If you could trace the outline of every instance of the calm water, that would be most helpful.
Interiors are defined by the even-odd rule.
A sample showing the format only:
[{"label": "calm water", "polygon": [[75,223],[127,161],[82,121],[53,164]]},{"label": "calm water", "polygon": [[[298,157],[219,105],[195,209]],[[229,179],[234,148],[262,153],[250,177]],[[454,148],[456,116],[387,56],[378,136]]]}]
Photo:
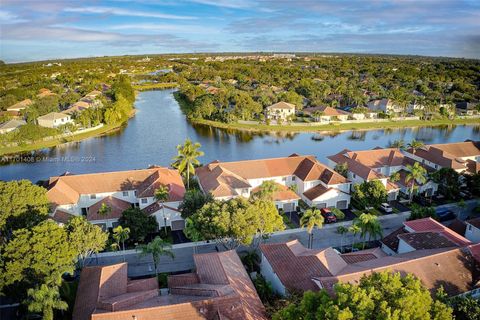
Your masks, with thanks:
[{"label": "calm water", "polygon": [[0,166],[0,179],[4,180],[21,179],[40,180],[69,171],[75,173],[83,173],[145,168],[152,164],[169,165],[176,152],[176,145],[181,143],[188,137],[201,143],[205,156],[199,159],[204,163],[217,159],[224,161],[286,156],[295,153],[316,155],[320,161],[326,161],[326,156],[333,154],[344,148],[355,150],[369,149],[377,146],[384,147],[396,139],[403,139],[409,141],[414,138],[419,139],[428,144],[436,143],[462,141],[466,139],[480,139],[480,126],[466,126],[426,128],[414,128],[348,132],[333,134],[298,133],[278,134],[264,134],[228,131],[202,126],[192,126],[185,119],[172,95],[173,90],[143,92],[139,94],[136,103],[137,115],[129,121],[127,126],[118,132],[109,135],[63,145],[34,154],[40,161],[32,163],[25,163],[20,159],[12,164]]}]

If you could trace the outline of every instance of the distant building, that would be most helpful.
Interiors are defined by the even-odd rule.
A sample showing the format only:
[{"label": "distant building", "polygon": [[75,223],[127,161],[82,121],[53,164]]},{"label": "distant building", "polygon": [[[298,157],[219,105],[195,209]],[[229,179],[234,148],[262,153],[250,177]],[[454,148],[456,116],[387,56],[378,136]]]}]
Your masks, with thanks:
[{"label": "distant building", "polygon": [[56,95],[55,93],[50,90],[46,88],[41,88],[39,91],[38,95],[37,93],[37,98],[44,98],[44,97]]},{"label": "distant building", "polygon": [[45,115],[38,117],[37,120],[38,125],[43,127],[54,128],[70,123],[73,123],[73,121],[70,116],[70,115],[65,114],[56,112],[52,112]]},{"label": "distant building", "polygon": [[131,280],[127,278],[127,262],[108,266],[93,266],[83,268],[80,279],[73,311],[73,320],[124,320],[159,319],[198,320],[202,319],[215,320],[225,319],[240,320],[267,320],[265,309],[240,259],[235,251],[229,251],[194,255],[195,272],[168,276],[168,294],[159,295],[158,280],[154,278]]},{"label": "distant building", "polygon": [[[324,122],[337,121],[344,121],[348,119],[351,114],[348,112],[338,109],[326,106],[320,106],[314,107],[306,108],[302,110],[303,113],[309,115],[317,121]],[[319,114],[317,117],[317,113]]]},{"label": "distant building", "polygon": [[15,130],[20,127],[27,124],[26,123],[24,120],[20,120],[12,119],[14,120],[10,120],[2,124],[0,124],[0,134],[2,134],[10,132]]},{"label": "distant building", "polygon": [[473,115],[478,113],[477,106],[478,106],[477,103],[466,102],[464,101],[465,102],[460,102],[456,104],[456,110],[457,114],[462,115]]},{"label": "distant building", "polygon": [[367,106],[370,110],[383,112],[389,114],[396,113],[400,113],[404,111],[402,107],[401,107],[392,100],[390,99],[383,99],[379,100],[374,100],[367,103]]},{"label": "distant building", "polygon": [[296,105],[282,101],[267,107],[266,108],[266,118],[272,120],[281,121],[285,121],[287,120],[289,116],[291,116],[295,115],[295,106]]},{"label": "distant building", "polygon": [[27,108],[28,106],[32,105],[32,101],[29,99],[25,99],[7,108],[6,111],[14,112],[18,112],[22,110]]}]

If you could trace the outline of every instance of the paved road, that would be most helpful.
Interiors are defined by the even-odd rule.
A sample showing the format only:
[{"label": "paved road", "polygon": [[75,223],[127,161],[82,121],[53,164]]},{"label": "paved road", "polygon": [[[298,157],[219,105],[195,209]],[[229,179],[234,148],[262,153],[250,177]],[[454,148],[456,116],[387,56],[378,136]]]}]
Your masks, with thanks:
[{"label": "paved road", "polygon": [[[162,256],[159,268],[159,272],[182,272],[190,270],[194,268],[193,257],[193,253],[202,253],[215,252],[217,249],[215,243],[200,245],[196,247],[189,247],[191,244],[183,244],[174,248],[175,259]],[[352,220],[338,223],[327,225],[320,229],[314,230],[313,248],[332,247],[338,247],[342,245],[348,245],[355,241],[359,241],[358,236],[356,239],[350,235],[342,236],[336,232],[338,226],[343,225],[348,226],[352,224]],[[153,263],[150,256],[142,256],[137,253],[130,253],[125,256],[125,260],[129,265],[128,272],[130,277],[134,277],[153,274]],[[379,220],[383,228],[383,234],[386,235],[401,227],[410,214],[408,211],[395,214],[380,216]],[[284,242],[297,239],[307,247],[308,235],[306,231],[297,229],[274,233],[266,242]],[[469,214],[478,204],[478,202],[468,200],[466,208],[460,208],[454,204],[443,205],[442,208],[448,208],[455,212],[461,220],[465,220]],[[104,256],[90,259],[89,264],[108,265],[124,261],[122,255]],[[239,251],[245,251],[247,248],[239,248]],[[219,251],[224,248],[219,246]]]},{"label": "paved road", "polygon": [[[213,243],[197,246],[196,248],[187,246],[179,248],[174,248],[175,259],[162,256],[159,268],[159,272],[178,272],[187,271],[194,268],[193,257],[193,253],[207,253],[216,251],[216,245]],[[351,235],[343,237],[336,232],[337,227],[342,224],[346,226],[351,225],[351,221],[341,223],[326,225],[321,229],[314,230],[313,248],[318,248],[351,244],[354,239]],[[153,264],[151,256],[142,256],[138,253],[125,254],[125,260],[129,265],[128,272],[130,277],[134,277],[153,274]],[[306,246],[308,239],[307,231],[294,229],[274,234],[265,242],[283,242],[298,239]],[[382,216],[380,219],[385,235],[396,229],[402,226],[403,221],[409,216],[408,212],[396,215]],[[92,257],[87,264],[91,265],[106,265],[123,262],[123,255]],[[244,251],[246,248],[240,248],[239,251]],[[222,250],[221,246],[217,247]]]}]

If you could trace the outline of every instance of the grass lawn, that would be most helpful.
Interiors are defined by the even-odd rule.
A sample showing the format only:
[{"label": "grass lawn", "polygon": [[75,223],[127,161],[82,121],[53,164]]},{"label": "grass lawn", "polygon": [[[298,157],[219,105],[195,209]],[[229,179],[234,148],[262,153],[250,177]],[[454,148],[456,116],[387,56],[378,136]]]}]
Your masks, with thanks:
[{"label": "grass lawn", "polygon": [[312,126],[300,125],[296,126],[292,125],[277,125],[255,124],[231,123],[224,123],[215,121],[200,119],[192,119],[191,122],[219,128],[252,131],[278,131],[301,132],[324,131],[360,130],[366,130],[384,128],[400,128],[411,127],[430,126],[453,125],[479,124],[479,119],[456,119],[452,120],[448,119],[432,120],[428,121],[424,120],[408,120],[398,121],[380,122],[358,123],[350,123],[320,124]]}]

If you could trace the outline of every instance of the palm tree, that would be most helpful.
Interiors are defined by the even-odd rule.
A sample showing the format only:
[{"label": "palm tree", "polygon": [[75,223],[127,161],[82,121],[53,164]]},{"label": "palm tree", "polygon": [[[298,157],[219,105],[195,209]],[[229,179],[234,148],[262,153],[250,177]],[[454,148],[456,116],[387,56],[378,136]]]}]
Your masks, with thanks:
[{"label": "palm tree", "polygon": [[362,213],[359,217],[355,219],[354,224],[360,228],[360,235],[363,240],[363,249],[365,246],[365,242],[366,236],[368,233],[368,241],[370,242],[372,238],[375,239],[382,235],[382,228],[377,216],[370,214],[366,213]]},{"label": "palm tree", "polygon": [[155,194],[154,196],[157,201],[161,203],[162,207],[162,211],[164,222],[164,228],[165,236],[167,236],[167,226],[165,213],[164,202],[168,200],[169,196],[169,188],[166,186],[160,186],[159,188],[155,190]]},{"label": "palm tree", "polygon": [[106,228],[108,232],[108,225],[109,219],[107,219],[112,210],[112,208],[104,203],[102,203],[102,204],[98,211],[98,215],[106,219]]},{"label": "palm tree", "polygon": [[343,226],[339,226],[338,228],[337,226],[337,233],[341,234],[341,246],[340,251],[343,252],[343,242],[345,234],[349,231],[347,227]]},{"label": "palm tree", "polygon": [[158,279],[158,268],[160,260],[160,256],[164,255],[174,258],[174,255],[171,248],[171,245],[159,237],[157,235],[154,240],[146,245],[141,245],[136,248],[141,249],[141,255],[147,255],[151,254],[153,260],[155,271],[156,276]]},{"label": "palm tree", "polygon": [[352,234],[353,235],[352,244],[352,250],[353,252],[354,239],[356,235],[360,233],[361,230],[359,226],[355,224],[353,224],[349,227],[348,228],[348,232]]},{"label": "palm tree", "polygon": [[409,171],[406,176],[405,180],[408,185],[409,181],[411,185],[409,201],[411,202],[413,198],[413,194],[416,182],[422,183],[422,184],[426,182],[427,178],[426,177],[426,169],[421,166],[419,162],[415,162],[413,166],[411,165],[407,165],[406,167],[407,171]]},{"label": "palm tree", "polygon": [[405,149],[405,143],[403,139],[398,139],[400,140],[396,140],[390,143],[389,146],[391,148],[397,148],[403,150]]},{"label": "palm tree", "polygon": [[200,151],[201,144],[197,142],[193,143],[190,139],[186,139],[184,145],[178,145],[177,150],[178,154],[174,159],[173,167],[177,168],[181,174],[186,171],[187,179],[187,188],[189,188],[190,174],[195,174],[195,166],[198,166],[200,163],[197,158],[203,156],[204,152]]},{"label": "palm tree", "polygon": [[425,144],[421,141],[413,139],[408,145],[408,147],[412,149],[414,151],[411,153],[415,154],[416,150],[423,147],[424,145]]},{"label": "palm tree", "polygon": [[28,289],[27,293],[29,298],[28,303],[28,310],[31,312],[42,312],[44,320],[53,320],[54,313],[54,309],[61,310],[68,310],[68,305],[66,302],[62,301],[57,287],[50,287],[45,284],[41,284],[40,288],[34,288]]},{"label": "palm tree", "polygon": [[129,239],[130,230],[128,227],[124,228],[120,225],[113,229],[113,237],[119,246],[120,246],[120,242],[122,243],[123,255],[123,260],[125,263],[125,242],[128,238]]},{"label": "palm tree", "polygon": [[317,208],[312,208],[314,209],[310,209],[306,210],[302,217],[301,216],[300,223],[301,227],[305,227],[306,228],[309,235],[309,240],[308,247],[312,249],[313,243],[313,234],[312,232],[315,227],[320,228],[321,228],[324,222],[324,218],[321,213]]}]

